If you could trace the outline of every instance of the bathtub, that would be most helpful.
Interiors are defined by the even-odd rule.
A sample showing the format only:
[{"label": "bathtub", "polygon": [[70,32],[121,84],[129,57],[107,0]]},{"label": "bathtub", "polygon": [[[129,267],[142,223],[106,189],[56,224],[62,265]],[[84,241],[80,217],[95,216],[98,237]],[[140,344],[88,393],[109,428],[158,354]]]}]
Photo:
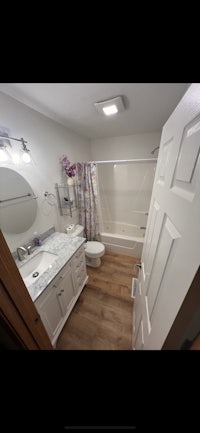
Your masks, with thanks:
[{"label": "bathtub", "polygon": [[145,228],[140,228],[134,225],[115,222],[104,222],[104,231],[100,232],[101,237],[101,241],[105,246],[106,250],[116,253],[122,254],[139,258],[141,257],[144,241],[145,232]]}]

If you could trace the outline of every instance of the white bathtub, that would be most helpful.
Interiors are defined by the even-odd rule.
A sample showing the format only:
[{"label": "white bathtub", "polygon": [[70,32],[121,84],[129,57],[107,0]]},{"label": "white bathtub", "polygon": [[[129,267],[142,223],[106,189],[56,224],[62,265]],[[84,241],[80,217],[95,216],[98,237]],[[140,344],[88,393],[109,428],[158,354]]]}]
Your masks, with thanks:
[{"label": "white bathtub", "polygon": [[115,222],[104,222],[104,231],[101,232],[101,242],[104,244],[107,251],[113,251],[111,252],[122,254],[139,258],[141,258],[142,251],[144,242],[145,229],[141,229],[134,225],[126,224]]}]

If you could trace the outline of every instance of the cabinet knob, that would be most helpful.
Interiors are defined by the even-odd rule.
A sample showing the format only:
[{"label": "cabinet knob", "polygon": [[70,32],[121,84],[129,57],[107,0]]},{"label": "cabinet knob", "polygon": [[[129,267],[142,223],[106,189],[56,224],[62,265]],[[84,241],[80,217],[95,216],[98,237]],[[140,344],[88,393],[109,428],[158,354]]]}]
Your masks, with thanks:
[{"label": "cabinet knob", "polygon": [[61,289],[61,292],[64,292],[64,289]]},{"label": "cabinet knob", "polygon": [[58,293],[58,296],[62,296],[61,293]]}]

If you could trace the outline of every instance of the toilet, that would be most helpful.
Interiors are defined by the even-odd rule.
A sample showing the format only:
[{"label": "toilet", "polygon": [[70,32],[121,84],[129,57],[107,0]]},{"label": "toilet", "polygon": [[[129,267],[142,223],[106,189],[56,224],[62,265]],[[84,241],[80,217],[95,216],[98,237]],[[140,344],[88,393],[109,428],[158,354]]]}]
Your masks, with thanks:
[{"label": "toilet", "polygon": [[[105,247],[101,242],[97,241],[87,241],[84,245],[85,250],[86,264],[87,266],[98,267],[100,266],[101,262],[101,257],[104,255],[105,251]],[[75,228],[72,233],[69,234],[69,231],[65,230],[67,231],[67,235],[71,237],[79,236],[80,237],[84,237],[84,227],[81,225],[76,225]]]}]

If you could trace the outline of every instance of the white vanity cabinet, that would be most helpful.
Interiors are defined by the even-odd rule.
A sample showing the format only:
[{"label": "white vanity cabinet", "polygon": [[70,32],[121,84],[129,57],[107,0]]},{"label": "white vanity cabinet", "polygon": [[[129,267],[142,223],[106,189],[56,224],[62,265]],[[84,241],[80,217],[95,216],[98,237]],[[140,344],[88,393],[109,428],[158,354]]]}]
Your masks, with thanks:
[{"label": "white vanity cabinet", "polygon": [[57,274],[52,281],[35,301],[35,305],[40,315],[48,334],[52,344],[54,346],[59,335],[82,290],[84,286],[88,281],[88,277],[86,273],[86,269],[84,249],[83,244],[68,262]]}]

